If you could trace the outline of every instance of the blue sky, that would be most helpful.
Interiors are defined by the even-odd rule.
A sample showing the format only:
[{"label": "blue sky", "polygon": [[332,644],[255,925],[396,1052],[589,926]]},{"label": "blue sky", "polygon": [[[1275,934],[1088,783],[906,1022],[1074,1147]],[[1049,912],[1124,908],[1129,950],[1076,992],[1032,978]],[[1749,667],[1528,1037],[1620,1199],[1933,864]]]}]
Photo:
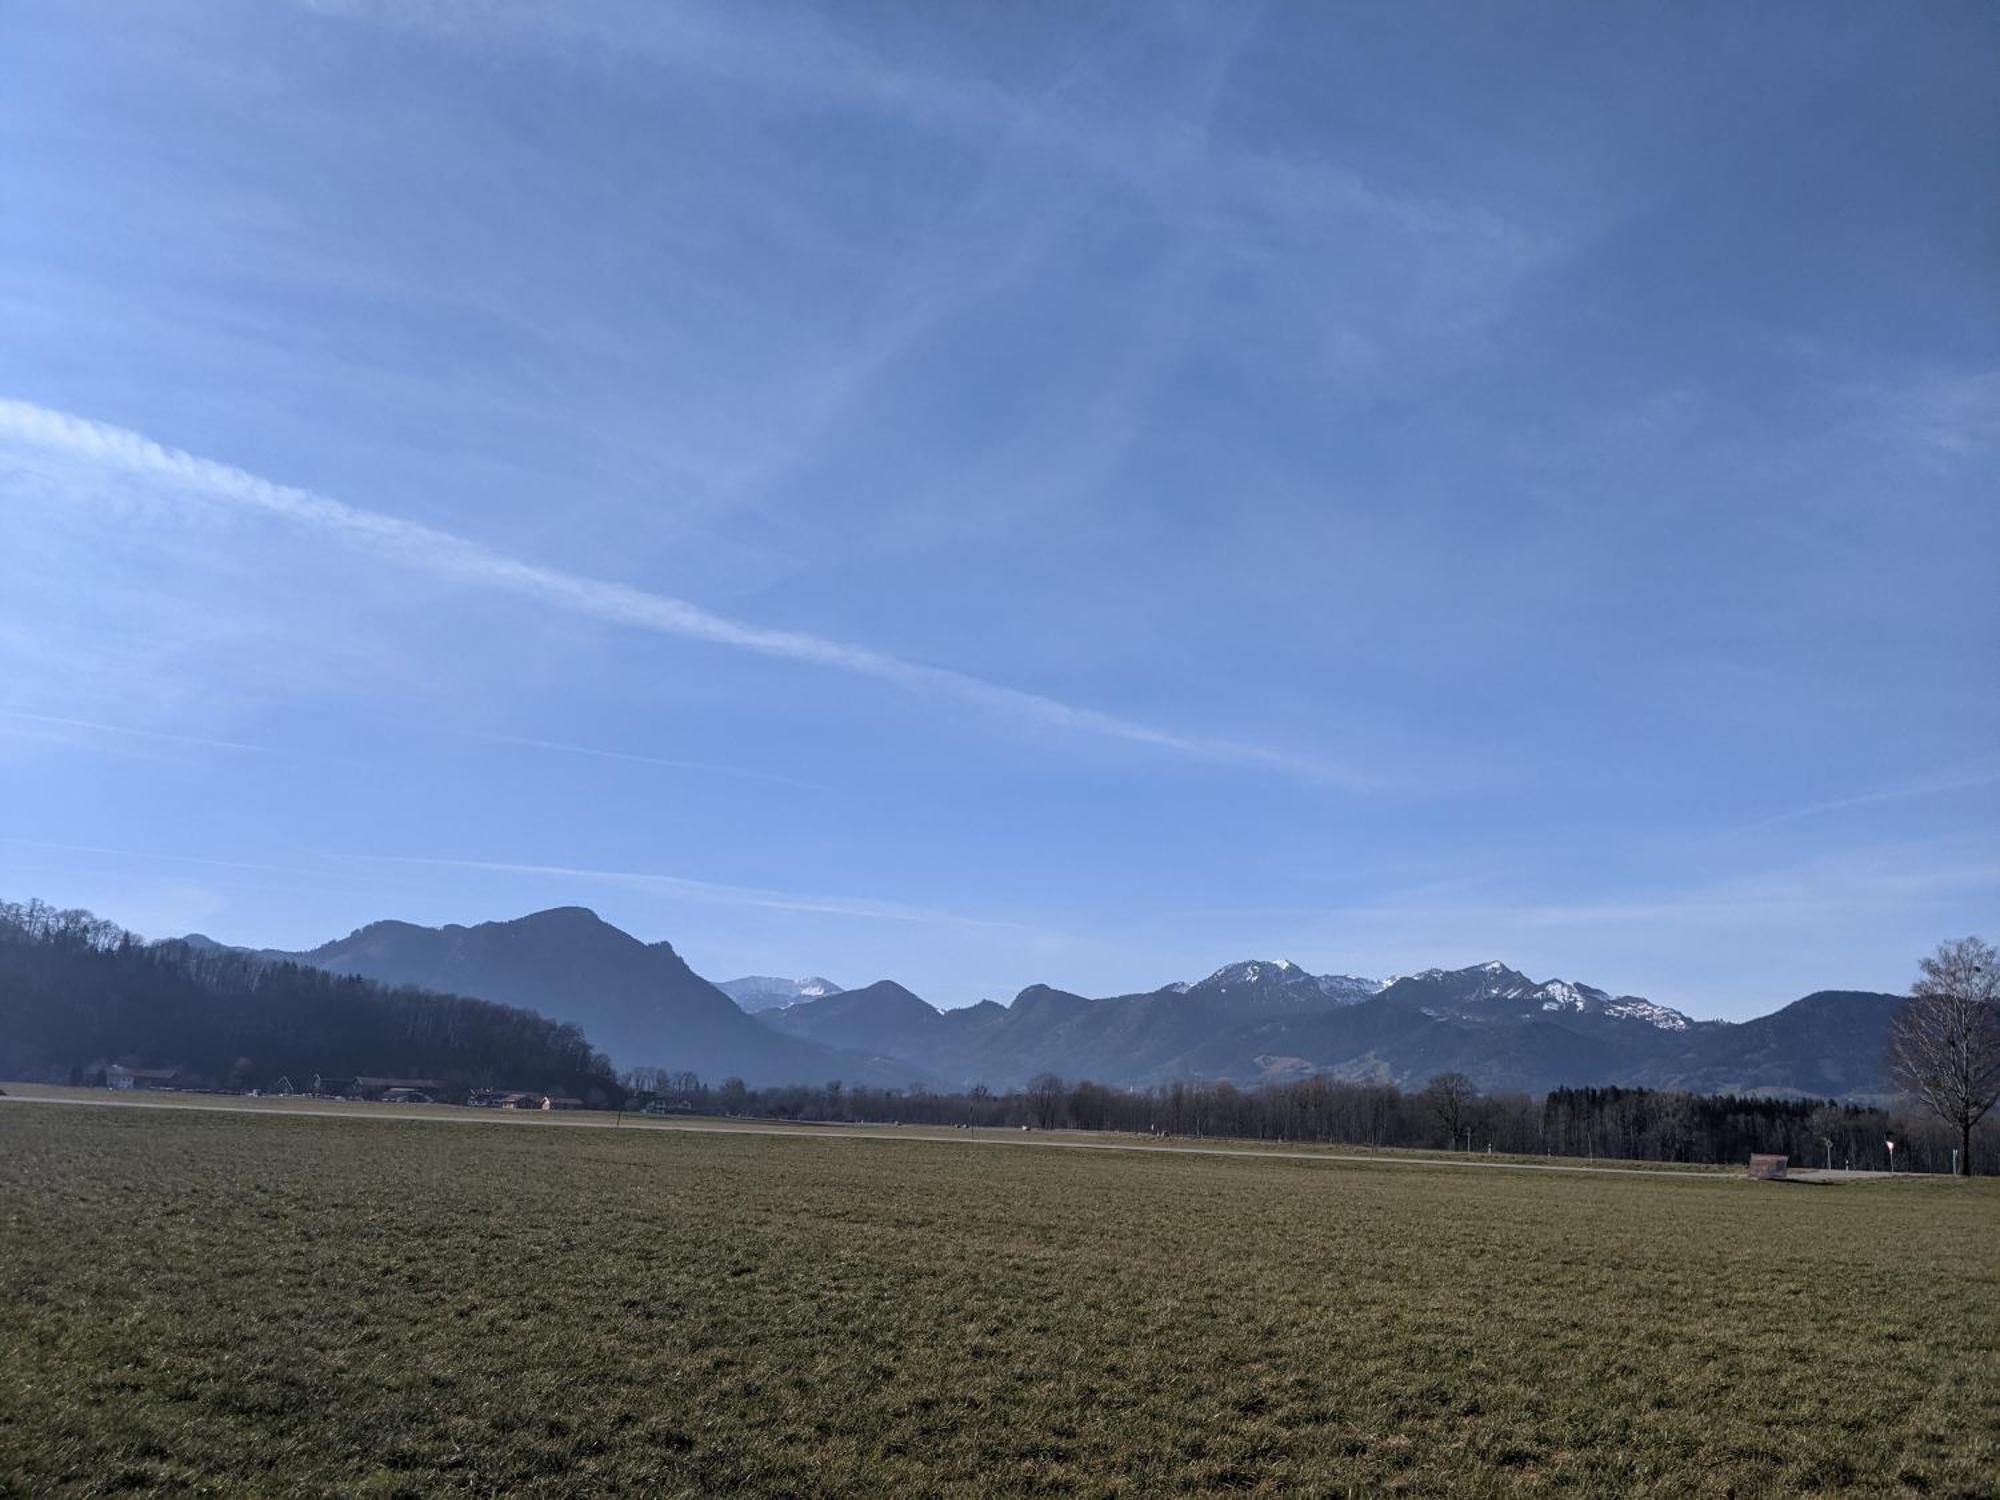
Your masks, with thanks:
[{"label": "blue sky", "polygon": [[1371,975],[1493,958],[1726,1017],[1757,1013],[1819,986],[1903,988],[1936,940],[2000,926],[2000,147],[1991,6],[677,6],[446,0],[215,4],[16,0],[0,29],[0,889],[91,907],[143,931],[306,946],[378,917],[470,921],[574,902],[679,948],[701,972],[894,976],[943,1005],[1052,982],[1094,994],[1149,987],[1252,955]]}]

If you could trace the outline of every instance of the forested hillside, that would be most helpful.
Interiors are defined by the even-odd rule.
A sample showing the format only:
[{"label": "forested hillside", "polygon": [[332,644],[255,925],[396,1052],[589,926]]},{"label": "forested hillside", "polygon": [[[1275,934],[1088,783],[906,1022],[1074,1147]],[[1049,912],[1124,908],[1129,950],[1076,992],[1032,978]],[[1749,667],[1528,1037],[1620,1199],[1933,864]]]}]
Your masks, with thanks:
[{"label": "forested hillside", "polygon": [[400,988],[226,949],[177,942],[151,945],[89,912],[0,902],[0,1077],[61,1081],[113,1064],[179,1068],[193,1083],[226,1088],[272,1087],[284,1078],[303,1089],[313,1077],[393,1076],[437,1079],[452,1087],[495,1086],[544,1089],[601,1102],[618,1092],[609,1064],[576,1028],[523,1009],[471,998]]},{"label": "forested hillside", "polygon": [[432,928],[401,921],[379,921],[310,951],[264,956],[288,958],[339,974],[359,974],[381,983],[473,994],[576,1022],[620,1066],[670,1066],[718,1077],[734,1074],[758,1084],[840,1077],[881,1086],[900,1086],[925,1079],[921,1067],[869,1055],[868,1049],[842,1050],[766,1028],[688,966],[669,942],[642,942],[582,907],[560,907],[511,920]]}]

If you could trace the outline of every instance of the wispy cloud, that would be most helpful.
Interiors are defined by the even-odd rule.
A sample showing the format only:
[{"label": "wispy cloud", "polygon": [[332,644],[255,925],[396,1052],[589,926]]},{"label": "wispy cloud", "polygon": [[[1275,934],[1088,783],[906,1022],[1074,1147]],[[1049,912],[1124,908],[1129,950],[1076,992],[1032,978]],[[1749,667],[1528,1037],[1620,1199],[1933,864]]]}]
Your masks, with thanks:
[{"label": "wispy cloud", "polygon": [[1902,417],[1905,431],[1919,446],[1938,458],[1960,461],[1991,453],[2000,443],[2000,370],[1988,370],[1970,374],[1957,373],[1916,381],[1891,393],[1890,404]]},{"label": "wispy cloud", "polygon": [[255,753],[271,753],[271,747],[229,740],[189,735],[9,709],[0,709],[0,718],[16,720],[47,727],[154,742]]},{"label": "wispy cloud", "polygon": [[[1380,900],[1328,907],[1310,916],[1288,912],[1269,928],[1273,945],[1309,962],[1339,962],[1364,973],[1458,964],[1498,956],[1544,978],[1554,974],[1617,985],[1638,982],[1638,992],[1710,1013],[1717,997],[1676,985],[1668,976],[1695,955],[1720,954],[1711,985],[1736,985],[1742,945],[1795,949],[1832,970],[1828,978],[1852,986],[1862,975],[1841,976],[1828,955],[1845,952],[1859,934],[1891,930],[1916,934],[1918,948],[1937,927],[1957,925],[1953,914],[1985,905],[2000,882],[2000,865],[1977,846],[1954,840],[1944,845],[1874,847],[1712,880],[1654,884],[1600,899],[1541,896],[1514,880],[1488,879],[1462,891],[1408,892]],[[1621,977],[1605,964],[1636,966]]]},{"label": "wispy cloud", "polygon": [[11,837],[0,837],[0,843],[12,847],[50,852],[80,854],[126,861],[190,864],[210,868],[307,877],[313,879],[346,880],[352,878],[344,871],[326,868],[311,869],[180,853]]},{"label": "wispy cloud", "polygon": [[688,639],[874,679],[929,696],[948,698],[1023,723],[1152,748],[1203,761],[1285,774],[1299,779],[1352,788],[1380,785],[1373,779],[1329,762],[1244,742],[1186,734],[866,647],[801,632],[767,628],[721,615],[689,601],[513,558],[467,538],[288,485],[162,445],[137,433],[18,400],[0,399],[0,436],[64,458],[156,481],[178,493],[274,517],[334,536],[346,544],[453,582],[508,593],[605,623]]},{"label": "wispy cloud", "polygon": [[818,789],[816,784],[778,773],[742,766],[659,757],[640,753],[550,741],[535,738],[476,731],[464,731],[467,737],[495,744],[618,761],[675,770],[681,770],[751,779],[803,789]]},{"label": "wispy cloud", "polygon": [[2000,773],[1987,772],[1974,775],[1885,789],[1817,802],[1775,814],[1731,829],[1731,833],[1750,832],[1848,809],[1977,789],[2000,784]]},{"label": "wispy cloud", "polygon": [[[1515,286],[1566,251],[1573,235],[1550,224],[1528,226],[1486,204],[1410,189],[1358,161],[1252,146],[1213,126],[1237,54],[1261,27],[1260,8],[1154,10],[1151,26],[1103,25],[1070,50],[1067,64],[1036,75],[995,75],[914,34],[896,43],[815,15],[790,12],[781,23],[732,6],[593,3],[553,6],[529,0],[293,0],[309,10],[355,22],[481,45],[534,45],[566,55],[595,50],[796,108],[804,101],[858,111],[915,131],[957,137],[995,160],[1022,155],[1213,222],[1238,254],[1316,262],[1336,234],[1352,253],[1366,240],[1379,280],[1332,298],[1308,317],[1324,325],[1323,371],[1346,383],[1381,383],[1399,354],[1457,341],[1489,320]],[[802,413],[808,439],[928,320],[906,315],[899,303],[878,309],[856,358],[835,360]],[[984,219],[942,256],[919,246],[919,258],[945,273],[949,304],[971,300],[995,227]],[[1123,78],[1140,69],[1171,103],[1159,110],[1132,110]],[[1002,187],[1013,220],[1049,198],[1049,173],[1037,171],[1033,195]],[[1297,299],[1286,299],[1289,316],[1307,312]]]},{"label": "wispy cloud", "polygon": [[605,884],[659,896],[775,910],[1028,933],[1040,932],[1026,924],[974,917],[906,904],[869,899],[796,893],[717,883],[657,872],[620,871],[532,863],[382,855],[334,855],[339,858],[382,864],[417,866]]},{"label": "wispy cloud", "polygon": [[1482,924],[1500,924],[1519,929],[1566,928],[1626,929],[1693,922],[1752,928],[1781,916],[1829,918],[1848,912],[1877,912],[1886,906],[1919,905],[1985,889],[2000,881],[2000,865],[1976,852],[1893,846],[1852,851],[1711,881],[1639,891],[1628,897],[1594,900],[1477,899],[1431,901],[1420,898],[1365,902],[1327,913],[1363,924],[1393,919],[1427,923],[1442,931],[1476,929]]}]

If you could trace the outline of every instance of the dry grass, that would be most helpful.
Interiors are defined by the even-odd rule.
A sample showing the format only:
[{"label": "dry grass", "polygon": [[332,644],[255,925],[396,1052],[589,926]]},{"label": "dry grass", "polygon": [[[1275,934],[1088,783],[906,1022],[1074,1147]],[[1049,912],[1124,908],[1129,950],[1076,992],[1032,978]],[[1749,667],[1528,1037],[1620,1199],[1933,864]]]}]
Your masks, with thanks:
[{"label": "dry grass", "polygon": [[23,1495],[190,1490],[230,1494],[1153,1494],[1174,1492],[1739,1494],[1782,1490],[1991,1495],[2000,1465],[2000,1184],[1924,1181],[1811,1189],[1716,1178],[1509,1173],[1085,1151],[978,1151],[911,1140],[892,1146],[833,1138],[520,1128],[0,1105],[0,1491]]}]

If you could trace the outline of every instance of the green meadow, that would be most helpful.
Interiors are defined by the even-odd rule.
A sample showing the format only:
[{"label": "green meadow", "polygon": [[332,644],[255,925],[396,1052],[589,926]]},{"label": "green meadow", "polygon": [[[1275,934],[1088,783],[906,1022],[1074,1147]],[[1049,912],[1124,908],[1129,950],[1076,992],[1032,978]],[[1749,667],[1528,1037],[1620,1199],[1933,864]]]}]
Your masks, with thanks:
[{"label": "green meadow", "polygon": [[0,1494],[437,1495],[1511,1494],[1736,1495],[1791,1492],[1976,1496],[2000,1490],[2000,1180],[1776,1185],[1716,1174],[1565,1173],[1116,1150],[977,1149],[958,1139],[562,1128],[550,1119],[472,1124],[32,1104],[0,1100]]}]

